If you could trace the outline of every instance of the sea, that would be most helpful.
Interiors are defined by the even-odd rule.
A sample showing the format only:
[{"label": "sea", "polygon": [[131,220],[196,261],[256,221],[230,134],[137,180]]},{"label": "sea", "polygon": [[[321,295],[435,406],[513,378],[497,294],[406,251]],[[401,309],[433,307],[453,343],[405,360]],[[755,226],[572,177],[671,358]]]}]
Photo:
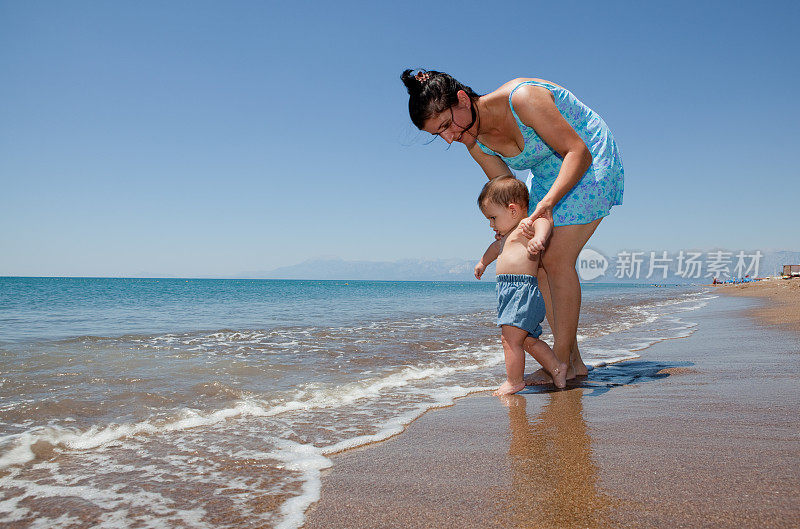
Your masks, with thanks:
[{"label": "sea", "polygon": [[[169,528],[300,527],[307,508],[321,496],[321,472],[333,465],[332,454],[394,436],[429,409],[451,405],[456,398],[498,387],[505,375],[496,317],[495,282],[427,282],[0,277],[0,526],[11,528]],[[584,284],[578,341],[584,360],[594,368],[647,355],[651,344],[690,335],[695,328],[691,313],[716,297],[705,287],[602,284]],[[542,338],[552,345],[552,337],[546,324]],[[526,373],[539,367],[529,357]]]}]

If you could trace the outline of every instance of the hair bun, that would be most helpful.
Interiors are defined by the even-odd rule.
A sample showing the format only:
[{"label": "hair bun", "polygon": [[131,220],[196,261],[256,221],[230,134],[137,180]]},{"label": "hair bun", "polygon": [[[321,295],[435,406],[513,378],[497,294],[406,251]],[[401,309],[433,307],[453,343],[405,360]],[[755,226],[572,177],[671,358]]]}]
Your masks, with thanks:
[{"label": "hair bun", "polygon": [[409,94],[417,94],[421,92],[425,81],[426,81],[430,78],[430,74],[425,70],[416,70],[416,75],[413,69],[405,69],[401,75],[401,79],[406,87]]}]

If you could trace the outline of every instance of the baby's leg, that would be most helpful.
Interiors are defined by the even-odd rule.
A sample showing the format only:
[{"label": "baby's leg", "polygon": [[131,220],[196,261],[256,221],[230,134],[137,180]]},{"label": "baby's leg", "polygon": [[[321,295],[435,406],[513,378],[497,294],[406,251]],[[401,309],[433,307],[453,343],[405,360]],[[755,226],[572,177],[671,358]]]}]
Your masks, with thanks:
[{"label": "baby's leg", "polygon": [[[538,385],[549,384],[552,382],[552,378],[547,370],[543,368],[537,370],[525,377],[526,385]],[[577,365],[575,358],[571,356],[570,361],[575,372],[574,375],[568,375],[568,379],[572,379],[576,376],[586,376],[588,373],[588,369],[579,356],[577,343],[575,342],[572,347],[577,356]],[[534,348],[538,340],[532,337],[528,337],[524,342],[523,347],[526,352],[534,356]]]},{"label": "baby's leg", "polygon": [[523,343],[528,332],[519,328],[508,325],[501,325],[501,339],[504,350],[507,378],[507,380],[492,394],[499,395],[513,394],[525,388],[524,378],[525,354],[523,347]]},{"label": "baby's leg", "polygon": [[526,349],[542,366],[552,379],[553,384],[558,388],[564,388],[565,386],[568,365],[559,361],[556,355],[547,343],[541,340],[535,338],[529,337],[525,342]]}]

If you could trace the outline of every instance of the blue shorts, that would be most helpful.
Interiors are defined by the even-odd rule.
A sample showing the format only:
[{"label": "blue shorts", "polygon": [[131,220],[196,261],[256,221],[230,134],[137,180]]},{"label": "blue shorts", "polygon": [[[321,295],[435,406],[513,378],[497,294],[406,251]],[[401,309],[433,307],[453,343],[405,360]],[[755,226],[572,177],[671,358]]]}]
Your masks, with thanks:
[{"label": "blue shorts", "polygon": [[546,314],[545,304],[538,286],[537,278],[529,275],[505,274],[499,274],[497,278],[498,312],[497,326],[510,325],[526,331],[536,339],[542,334],[541,324]]}]

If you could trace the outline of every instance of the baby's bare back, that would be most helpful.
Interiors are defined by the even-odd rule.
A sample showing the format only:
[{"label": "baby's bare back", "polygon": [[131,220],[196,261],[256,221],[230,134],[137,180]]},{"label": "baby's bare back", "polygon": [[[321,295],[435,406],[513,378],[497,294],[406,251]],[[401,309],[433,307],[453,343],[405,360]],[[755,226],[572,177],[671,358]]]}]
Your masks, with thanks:
[{"label": "baby's bare back", "polygon": [[536,276],[539,265],[539,257],[537,256],[532,258],[528,252],[527,246],[530,239],[525,237],[521,227],[517,226],[507,237],[501,249],[501,252],[497,260],[496,269],[496,274],[522,274]]}]

